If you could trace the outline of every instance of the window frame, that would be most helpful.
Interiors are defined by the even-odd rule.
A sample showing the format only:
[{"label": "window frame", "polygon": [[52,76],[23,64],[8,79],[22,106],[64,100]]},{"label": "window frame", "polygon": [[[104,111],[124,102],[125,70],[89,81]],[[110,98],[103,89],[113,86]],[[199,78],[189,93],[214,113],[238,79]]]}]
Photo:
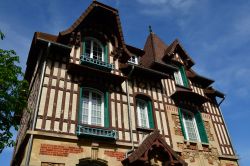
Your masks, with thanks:
[{"label": "window frame", "polygon": [[178,72],[174,72],[174,76],[176,84],[179,85],[184,86],[184,84],[180,70],[176,71]]},{"label": "window frame", "polygon": [[101,58],[102,60],[100,61],[105,62],[105,48],[103,44],[98,40],[95,38],[91,37],[87,37],[83,39],[83,46],[84,44],[83,49],[83,55],[87,56],[85,55],[86,53],[86,42],[89,41],[90,41],[91,45],[90,43],[90,54],[89,58],[94,59],[93,56],[93,47],[94,43],[93,45],[94,42],[98,44],[98,46],[100,46],[102,50],[102,58]]},{"label": "window frame", "polygon": [[[148,102],[142,99],[138,98],[137,97],[136,102],[137,117],[138,123],[138,127],[143,128],[150,128],[149,121],[149,119],[148,110],[149,112],[148,107]],[[143,125],[145,124],[142,124],[142,119],[141,114],[142,116],[142,112],[143,110],[145,115],[146,117],[145,116],[146,123],[144,127]],[[139,103],[142,103],[146,105],[144,107],[147,109],[141,110],[141,109],[139,105]]]},{"label": "window frame", "polygon": [[189,87],[189,85],[185,70],[184,66],[179,66],[178,71],[174,72],[174,75],[175,83],[178,85],[186,87]]},{"label": "window frame", "polygon": [[[81,124],[90,125],[96,126],[105,127],[105,106],[104,93],[96,89],[92,88],[85,87],[83,88],[82,86],[80,96],[80,113],[79,120]],[[93,100],[92,95],[94,93],[95,93],[101,96],[101,123],[100,125],[96,123],[97,124],[92,124],[92,116],[93,108],[92,110],[93,105],[92,104]],[[88,101],[88,121],[86,124],[83,120],[83,108],[84,100],[83,93],[84,91],[88,91],[89,92]]]},{"label": "window frame", "polygon": [[[194,113],[188,110],[184,109],[182,109],[182,116],[183,124],[186,136],[186,139],[190,141],[196,141],[201,142],[200,135],[196,121]],[[192,118],[192,124],[195,131],[194,130],[195,134],[195,138],[196,136],[195,140],[190,137],[189,134],[188,128],[187,125],[187,119],[185,117],[185,113],[191,116]]]},{"label": "window frame", "polygon": [[128,63],[134,64],[138,65],[139,59],[137,55],[132,55],[128,61]]},{"label": "window frame", "polygon": [[[151,99],[146,96],[142,96],[140,95],[136,97],[135,100],[136,105],[135,106],[136,113],[137,127],[139,129],[154,129],[155,127],[154,121],[153,108]],[[145,114],[146,112],[146,126],[142,126],[141,119],[141,110],[139,110],[138,100],[139,101],[143,101],[141,102],[145,103],[146,109]]]}]

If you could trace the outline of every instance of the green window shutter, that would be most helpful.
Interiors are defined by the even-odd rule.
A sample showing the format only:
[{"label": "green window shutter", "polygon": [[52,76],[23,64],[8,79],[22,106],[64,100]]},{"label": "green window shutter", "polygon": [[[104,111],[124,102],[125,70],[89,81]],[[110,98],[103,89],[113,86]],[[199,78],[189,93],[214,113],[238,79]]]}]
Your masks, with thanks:
[{"label": "green window shutter", "polygon": [[153,113],[152,109],[152,105],[151,101],[148,101],[148,111],[149,125],[150,128],[155,128],[154,124]]},{"label": "green window shutter", "polygon": [[187,79],[185,70],[183,66],[182,65],[179,69],[181,73],[183,81],[184,86],[187,87],[188,87],[189,83],[188,85],[188,79]]},{"label": "green window shutter", "polygon": [[182,132],[185,140],[187,140],[187,138],[184,126],[183,117],[182,111],[181,108],[178,108],[179,118]]},{"label": "green window shutter", "polygon": [[81,123],[82,119],[81,120],[82,116],[82,102],[83,98],[82,100],[82,94],[83,88],[80,88],[80,102],[79,106],[78,119],[78,124]]},{"label": "green window shutter", "polygon": [[108,127],[106,128],[110,127],[109,118],[109,93],[107,90],[104,94],[104,127]]},{"label": "green window shutter", "polygon": [[198,111],[197,111],[194,116],[195,116],[196,121],[198,130],[199,130],[199,134],[200,136],[201,142],[206,143],[208,143],[208,139],[204,125],[201,115],[202,114]]},{"label": "green window shutter", "polygon": [[107,43],[104,48],[104,62],[108,62],[108,48]]}]

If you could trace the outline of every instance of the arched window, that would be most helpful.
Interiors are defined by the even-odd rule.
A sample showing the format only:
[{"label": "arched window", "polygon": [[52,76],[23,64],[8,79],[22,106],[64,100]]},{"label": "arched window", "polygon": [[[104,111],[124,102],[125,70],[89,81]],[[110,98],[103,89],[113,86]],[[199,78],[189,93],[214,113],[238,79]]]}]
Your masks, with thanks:
[{"label": "arched window", "polygon": [[104,94],[101,92],[97,90],[89,88],[81,88],[81,98],[80,103],[81,101],[81,106],[80,123],[85,124],[93,125],[98,126],[104,126]]},{"label": "arched window", "polygon": [[103,45],[99,41],[94,38],[86,38],[83,43],[83,52],[84,56],[92,59],[100,61],[104,61],[104,49]]},{"label": "arched window", "polygon": [[152,105],[151,100],[145,99],[140,97],[139,99],[137,96],[136,101],[137,118],[138,127],[141,128],[154,128],[154,122],[153,118]]}]

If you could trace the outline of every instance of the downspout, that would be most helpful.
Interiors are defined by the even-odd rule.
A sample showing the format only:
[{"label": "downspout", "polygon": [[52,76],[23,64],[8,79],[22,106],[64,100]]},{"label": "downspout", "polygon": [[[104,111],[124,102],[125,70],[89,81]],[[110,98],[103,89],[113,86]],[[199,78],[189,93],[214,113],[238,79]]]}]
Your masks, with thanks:
[{"label": "downspout", "polygon": [[133,136],[132,127],[131,114],[131,110],[130,101],[129,92],[128,83],[129,79],[131,76],[134,69],[134,65],[133,65],[131,70],[128,75],[126,82],[126,89],[127,95],[128,111],[129,126],[130,130],[130,136],[132,147],[129,151],[126,152],[126,158],[129,156],[127,155],[134,151],[134,143]]},{"label": "downspout", "polygon": [[[38,97],[36,104],[35,110],[32,123],[31,131],[33,131],[34,131],[36,123],[37,116],[39,108],[39,107],[41,96],[42,87],[44,79],[46,64],[46,59],[48,55],[50,50],[51,42],[48,42],[48,45],[44,59],[42,69],[41,82],[39,86]],[[29,166],[29,165],[31,154],[32,147],[33,141],[34,136],[32,132],[31,133],[31,135],[29,139],[27,153],[25,164],[25,166]]]},{"label": "downspout", "polygon": [[220,106],[225,99],[225,95],[220,102],[219,101],[218,106]]}]

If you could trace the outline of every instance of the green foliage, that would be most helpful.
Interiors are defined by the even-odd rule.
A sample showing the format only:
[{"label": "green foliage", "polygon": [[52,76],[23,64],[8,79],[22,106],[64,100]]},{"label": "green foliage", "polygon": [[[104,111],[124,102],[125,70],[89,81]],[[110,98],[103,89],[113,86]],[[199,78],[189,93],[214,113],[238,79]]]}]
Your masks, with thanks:
[{"label": "green foliage", "polygon": [[[5,50],[0,48],[0,154],[5,147],[10,147],[14,145],[14,140],[12,140],[13,133],[9,130],[13,128],[17,131],[22,111],[26,106],[27,103],[28,85],[27,81],[21,80],[23,76],[21,68],[15,64],[19,63],[19,58],[16,54],[14,50]],[[4,35],[0,30],[0,37],[3,41]]]}]

